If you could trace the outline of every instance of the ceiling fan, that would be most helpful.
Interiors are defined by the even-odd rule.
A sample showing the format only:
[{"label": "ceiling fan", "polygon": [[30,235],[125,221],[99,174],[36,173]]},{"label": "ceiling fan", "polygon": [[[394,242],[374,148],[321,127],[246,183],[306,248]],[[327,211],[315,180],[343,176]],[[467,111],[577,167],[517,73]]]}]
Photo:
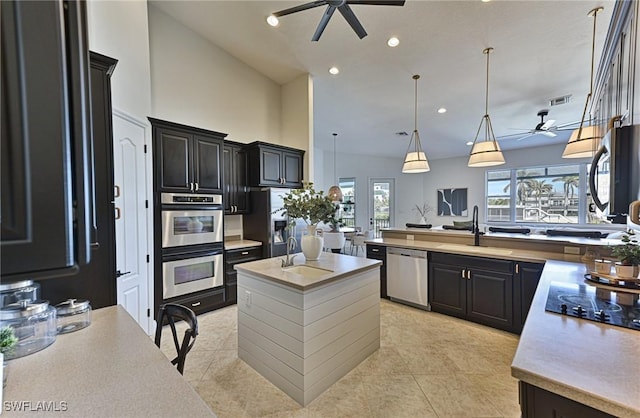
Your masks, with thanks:
[{"label": "ceiling fan", "polygon": [[406,0],[400,0],[396,1],[390,0],[318,0],[276,12],[270,15],[276,18],[286,15],[325,5],[328,6],[318,25],[311,41],[318,41],[329,21],[336,9],[339,11],[355,32],[360,39],[366,37],[367,33],[353,12],[349,5],[373,5],[396,6],[403,6]]},{"label": "ceiling fan", "polygon": [[532,129],[524,133],[515,134],[502,136],[496,139],[504,139],[519,136],[519,138],[515,141],[520,141],[530,137],[534,135],[540,134],[544,135],[548,137],[556,137],[557,135],[554,131],[560,130],[559,128],[567,126],[574,124],[572,123],[560,126],[556,125],[556,121],[551,119],[546,121],[544,119],[549,113],[549,109],[541,109],[537,114],[540,118],[540,122]]}]

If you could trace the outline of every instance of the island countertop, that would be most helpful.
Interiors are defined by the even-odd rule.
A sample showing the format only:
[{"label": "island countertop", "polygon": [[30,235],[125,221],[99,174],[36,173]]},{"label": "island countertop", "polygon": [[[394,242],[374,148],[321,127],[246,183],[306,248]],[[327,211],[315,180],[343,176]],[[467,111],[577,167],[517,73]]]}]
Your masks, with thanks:
[{"label": "island countertop", "polygon": [[640,331],[565,316],[544,311],[550,283],[556,281],[584,284],[585,267],[581,264],[551,260],[546,263],[525,324],[511,368],[514,378],[619,417],[640,417]]},{"label": "island countertop", "polygon": [[[89,327],[67,334],[59,335],[52,345],[36,353],[10,361],[7,385],[4,389],[3,416],[23,416],[27,415],[77,417],[175,417],[179,416],[216,417],[201,398],[127,312],[119,305],[95,310],[92,314],[92,323]],[[48,406],[50,410],[37,410]]]},{"label": "island countertop", "polygon": [[307,277],[282,268],[282,261],[286,256],[270,258],[240,264],[233,266],[236,270],[245,272],[301,290],[306,290],[336,281],[351,275],[377,268],[381,265],[381,261],[327,252],[323,252],[317,261],[306,261],[302,253],[297,254],[293,261],[295,266],[304,265],[318,268],[326,271],[326,273],[315,277]]}]

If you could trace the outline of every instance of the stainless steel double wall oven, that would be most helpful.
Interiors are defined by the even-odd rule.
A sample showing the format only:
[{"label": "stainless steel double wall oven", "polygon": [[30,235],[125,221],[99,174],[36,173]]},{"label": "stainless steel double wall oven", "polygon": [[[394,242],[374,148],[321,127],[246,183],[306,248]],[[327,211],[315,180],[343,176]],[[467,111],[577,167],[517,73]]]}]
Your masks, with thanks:
[{"label": "stainless steel double wall oven", "polygon": [[162,254],[163,299],[167,299],[209,289],[223,285],[223,216],[222,195],[162,193],[161,198]]}]

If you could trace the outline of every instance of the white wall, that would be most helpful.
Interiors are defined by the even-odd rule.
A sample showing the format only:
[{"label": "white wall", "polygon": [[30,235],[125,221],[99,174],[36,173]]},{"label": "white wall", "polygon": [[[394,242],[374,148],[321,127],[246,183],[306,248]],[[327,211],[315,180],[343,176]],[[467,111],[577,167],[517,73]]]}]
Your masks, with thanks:
[{"label": "white wall", "polygon": [[281,86],[238,60],[150,4],[149,9],[149,28],[151,67],[152,115],[157,118],[229,134],[227,139],[245,143],[257,140],[281,144]]},{"label": "white wall", "polygon": [[313,182],[314,178],[313,149],[313,81],[309,75],[305,74],[282,86],[282,119],[281,123],[282,129],[281,144],[300,149],[306,150],[303,177],[305,180]]},{"label": "white wall", "polygon": [[140,119],[145,120],[151,109],[148,24],[147,7],[147,2],[142,0],[120,1],[106,1],[92,0],[87,3],[88,17],[89,47],[93,51],[117,59],[118,63],[112,77],[112,103],[114,108],[123,111]]},{"label": "white wall", "polygon": [[[418,214],[412,209],[418,204],[427,203],[435,209],[428,217],[428,221],[434,225],[452,224],[453,220],[466,220],[466,218],[444,216],[440,217],[436,215],[437,203],[437,189],[448,188],[468,188],[469,219],[471,218],[471,208],[477,204],[480,209],[480,223],[484,222],[485,170],[531,166],[547,166],[585,162],[589,159],[562,159],[561,155],[564,149],[564,143],[545,147],[531,148],[504,152],[506,164],[501,166],[482,168],[471,168],[467,166],[468,156],[430,161],[431,171],[423,174],[401,174],[402,158],[381,158],[337,153],[336,177],[356,177],[356,224],[366,227],[368,220],[367,206],[368,200],[368,182],[370,177],[390,177],[396,179],[395,220],[395,227],[404,227],[406,222],[418,222]],[[316,180],[317,189],[326,190],[338,180],[333,178],[333,151],[326,152],[316,149],[315,164],[323,169],[323,174]]]}]

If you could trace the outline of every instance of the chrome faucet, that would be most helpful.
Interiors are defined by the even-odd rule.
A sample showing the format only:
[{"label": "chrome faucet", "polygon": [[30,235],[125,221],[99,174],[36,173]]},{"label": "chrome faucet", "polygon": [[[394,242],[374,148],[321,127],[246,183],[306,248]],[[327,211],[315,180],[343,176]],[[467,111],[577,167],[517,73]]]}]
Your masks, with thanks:
[{"label": "chrome faucet", "polygon": [[286,251],[286,260],[282,259],[281,267],[286,267],[293,266],[293,261],[297,254],[290,255],[290,251],[295,250],[298,244],[297,239],[292,235],[291,235],[287,238]]},{"label": "chrome faucet", "polygon": [[484,234],[479,231],[478,211],[478,206],[474,204],[473,211],[473,216],[472,221],[473,225],[472,227],[472,231],[474,234],[474,246],[479,246],[480,244],[480,235]]}]

